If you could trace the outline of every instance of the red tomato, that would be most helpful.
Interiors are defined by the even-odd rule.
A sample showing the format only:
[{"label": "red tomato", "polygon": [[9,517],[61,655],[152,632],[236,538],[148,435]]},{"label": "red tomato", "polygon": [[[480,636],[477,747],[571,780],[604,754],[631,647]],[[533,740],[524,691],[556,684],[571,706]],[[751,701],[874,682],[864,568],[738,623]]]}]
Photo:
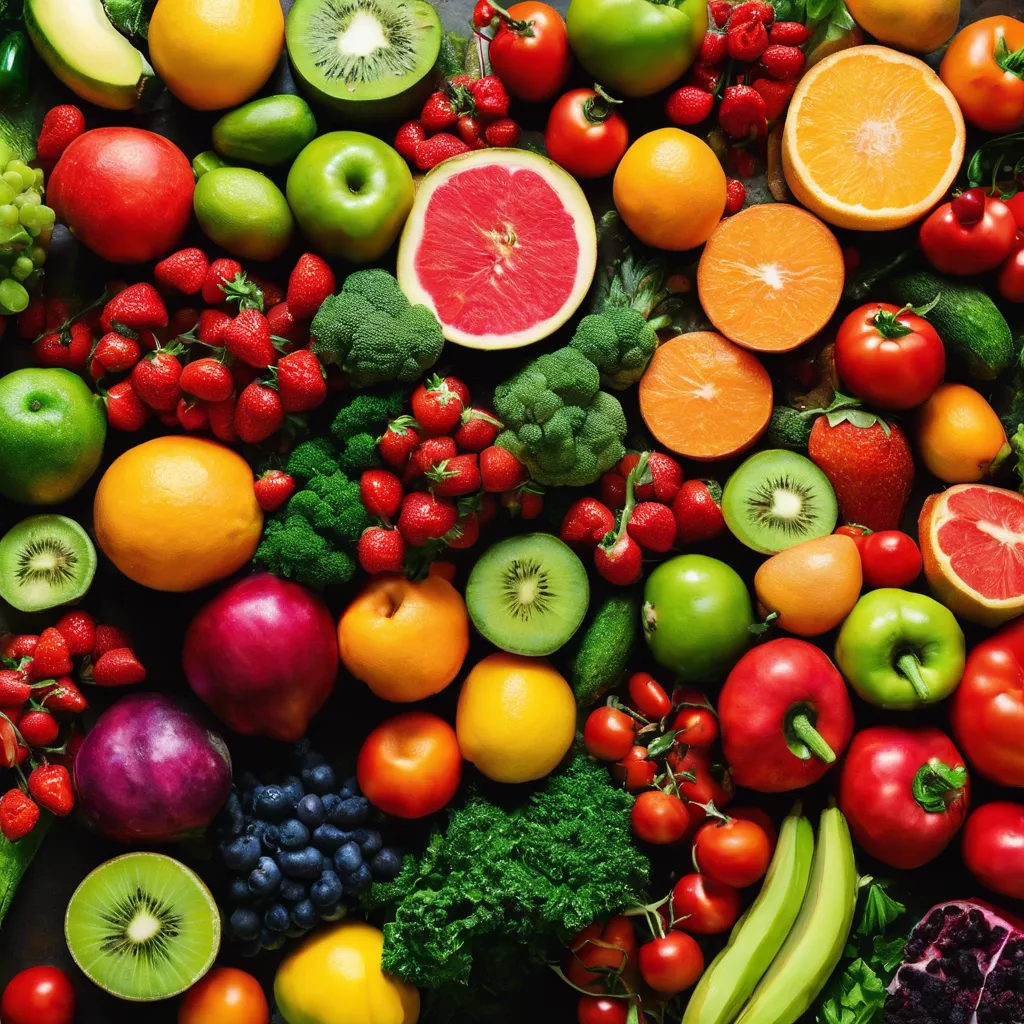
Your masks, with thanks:
[{"label": "red tomato", "polygon": [[940,76],[953,93],[967,121],[983,131],[1001,134],[1016,131],[1024,124],[1024,81],[1007,66],[1007,60],[1013,52],[1024,47],[1024,23],[1006,16],[984,18],[966,26],[952,41],[940,65]]},{"label": "red tomato", "polygon": [[511,21],[503,19],[489,47],[488,55],[493,73],[500,77],[510,95],[529,102],[539,102],[551,99],[562,87],[570,71],[571,58],[565,21],[558,11],[546,4],[527,0],[507,8]]},{"label": "red tomato", "polygon": [[[691,747],[684,754],[674,751],[666,755],[666,763],[676,775],[681,795],[687,800],[692,824],[698,824],[705,819],[705,811],[697,805],[712,802],[720,810],[730,803],[734,795],[734,787],[730,770],[714,763],[711,752],[705,748]],[[685,774],[695,775],[694,781],[681,777]]]},{"label": "red tomato", "polygon": [[473,23],[478,28],[484,28],[489,26],[496,13],[494,7],[486,0],[477,0],[473,10]]},{"label": "red tomato", "polygon": [[[1018,236],[1010,255],[999,270],[997,277],[997,287],[1001,296],[1008,301],[1016,303],[1024,303],[1024,238],[1020,233],[1019,216],[1015,211],[1015,216],[1018,220]],[[1009,202],[1018,199],[1024,200],[1024,194],[1018,193]]]},{"label": "red tomato", "polygon": [[754,822],[764,830],[769,839],[773,854],[777,843],[778,833],[774,823],[769,815],[759,807],[749,806],[729,806],[729,816],[735,818]]},{"label": "red tomato", "polygon": [[671,730],[679,730],[675,741],[683,746],[699,748],[708,748],[718,740],[719,732],[717,716],[712,708],[706,704],[700,707],[684,706],[679,709],[671,725]]},{"label": "red tomato", "polygon": [[657,790],[647,790],[639,795],[634,803],[631,814],[633,830],[638,837],[653,844],[665,845],[679,841],[685,833],[690,821],[690,817],[685,803],[674,795]]},{"label": "red tomato", "polygon": [[612,774],[617,781],[625,783],[627,790],[635,792],[646,788],[653,784],[657,771],[657,766],[654,761],[648,759],[646,748],[642,746],[636,745],[631,748],[625,757],[612,767]]},{"label": "red tomato", "polygon": [[968,817],[964,831],[963,844],[963,858],[966,865],[984,885],[996,892],[1015,899],[1024,899],[1024,805],[1008,802],[994,802],[978,808]]},{"label": "red tomato", "polygon": [[623,998],[613,998],[601,996],[583,996],[579,1001],[577,1009],[577,1016],[578,1024],[626,1024],[628,1017],[628,1001]]},{"label": "red tomato", "polygon": [[834,351],[837,371],[852,394],[882,409],[911,409],[924,403],[943,381],[946,363],[944,345],[937,332],[925,319],[892,304],[877,303],[861,306],[846,317],[838,331]]},{"label": "red tomato", "polygon": [[853,539],[859,550],[864,539],[872,532],[865,527],[854,524],[845,524],[836,528],[835,533],[840,535],[844,535]]},{"label": "red tomato", "polygon": [[386,813],[405,818],[418,818],[434,813],[447,805],[457,791],[461,779],[462,757],[454,729],[440,717],[426,712],[406,712],[387,720],[371,732],[364,742],[357,759],[357,778],[362,792],[371,803]]},{"label": "red tomato", "polygon": [[602,706],[591,712],[587,719],[584,729],[584,740],[587,751],[596,759],[608,761],[619,761],[626,757],[634,743],[637,724],[633,718],[618,709],[608,706]]},{"label": "red tomato", "polygon": [[771,860],[772,850],[769,836],[761,826],[750,820],[730,818],[726,820],[708,820],[698,831],[694,840],[694,861],[700,871],[715,880],[737,888],[745,888],[763,877]]},{"label": "red tomato", "polygon": [[910,536],[896,529],[871,533],[865,537],[859,547],[861,557],[864,585],[868,588],[888,587],[893,588],[904,588],[917,579],[921,572],[923,563],[920,549]]},{"label": "red tomato", "polygon": [[692,873],[681,877],[672,890],[671,906],[674,922],[673,927],[689,932],[705,935],[719,934],[730,929],[739,917],[741,905],[740,892],[735,888],[724,884],[702,874]]},{"label": "red tomato", "polygon": [[563,961],[563,972],[573,986],[592,992],[600,993],[606,990],[609,975],[593,970],[600,967],[621,974],[623,980],[632,986],[636,978],[637,943],[631,919],[621,915],[614,915],[603,925],[595,923],[576,935],[570,943]]},{"label": "red tomato", "polygon": [[625,120],[613,110],[620,101],[611,99],[599,86],[598,90],[583,88],[570,91],[558,99],[551,109],[545,133],[545,144],[548,156],[578,178],[596,178],[612,173],[628,147],[629,134]]},{"label": "red tomato", "polygon": [[674,930],[661,937],[656,937],[642,946],[639,951],[639,965],[644,981],[657,992],[668,995],[679,993],[693,986],[704,972],[704,958],[700,947],[692,937],[683,932]]},{"label": "red tomato", "polygon": [[641,715],[653,720],[659,720],[669,714],[672,709],[672,703],[663,687],[647,672],[637,672],[632,675],[628,682],[628,691],[630,699]]},{"label": "red tomato", "polygon": [[76,996],[68,975],[58,968],[50,966],[38,966],[23,971],[13,977],[4,990],[0,1003],[0,1019],[6,1024],[73,1024],[76,1011]]},{"label": "red tomato", "polygon": [[[953,275],[973,275],[993,270],[1005,260],[1013,248],[1017,231],[1016,222],[1009,208],[999,198],[984,196],[984,212],[976,222],[964,222],[958,216],[958,201],[947,202],[936,209],[921,225],[919,238],[921,247],[930,263],[940,272]],[[963,195],[969,196],[973,189]]]},{"label": "red tomato", "polygon": [[179,1008],[178,1024],[269,1024],[270,1014],[268,1003],[260,984],[250,973],[234,968],[216,967],[186,993]]}]

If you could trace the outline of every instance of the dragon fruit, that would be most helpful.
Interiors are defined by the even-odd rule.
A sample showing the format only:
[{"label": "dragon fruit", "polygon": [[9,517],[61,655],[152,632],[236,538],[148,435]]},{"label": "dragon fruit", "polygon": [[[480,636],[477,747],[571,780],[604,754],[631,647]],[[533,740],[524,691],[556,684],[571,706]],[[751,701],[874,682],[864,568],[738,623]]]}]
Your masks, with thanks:
[{"label": "dragon fruit", "polygon": [[932,908],[913,929],[904,952],[905,959],[891,983],[885,1010],[885,1024],[1021,1024],[1024,1020],[1024,923],[982,901],[968,900],[943,903]]}]

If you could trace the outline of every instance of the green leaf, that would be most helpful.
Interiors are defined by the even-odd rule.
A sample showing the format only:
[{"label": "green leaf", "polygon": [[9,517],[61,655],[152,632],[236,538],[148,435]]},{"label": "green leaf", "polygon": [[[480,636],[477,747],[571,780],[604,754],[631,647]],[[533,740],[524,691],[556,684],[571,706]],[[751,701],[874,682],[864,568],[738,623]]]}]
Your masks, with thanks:
[{"label": "green leaf", "polygon": [[146,38],[151,15],[157,0],[103,0],[107,15],[113,25],[122,33],[130,37],[135,36]]},{"label": "green leaf", "polygon": [[682,730],[672,730],[656,737],[647,747],[648,759],[655,759],[667,753],[672,747],[678,734]]},{"label": "green leaf", "polygon": [[881,979],[863,959],[858,958],[846,968],[829,990],[829,997],[819,1008],[816,1018],[819,1024],[872,1024],[885,1005],[886,991]]},{"label": "green leaf", "polygon": [[44,838],[53,820],[51,815],[43,814],[34,829],[25,838],[13,844],[0,834],[0,925],[9,908],[22,877],[30,865]]},{"label": "green leaf", "polygon": [[31,100],[21,107],[13,110],[0,111],[0,141],[7,143],[17,156],[26,162],[32,161],[36,155],[36,141],[41,123],[36,106]]},{"label": "green leaf", "polygon": [[835,6],[836,0],[807,0],[806,7],[806,16],[808,20],[819,21],[829,16]]},{"label": "green leaf", "polygon": [[902,914],[906,911],[906,906],[891,897],[885,892],[888,882],[872,880],[869,883],[860,919],[855,933],[861,936],[880,935]]},{"label": "green leaf", "polygon": [[873,967],[880,969],[887,975],[891,975],[903,961],[906,947],[906,939],[902,935],[888,940],[884,935],[875,935],[872,941],[873,951],[871,961]]}]

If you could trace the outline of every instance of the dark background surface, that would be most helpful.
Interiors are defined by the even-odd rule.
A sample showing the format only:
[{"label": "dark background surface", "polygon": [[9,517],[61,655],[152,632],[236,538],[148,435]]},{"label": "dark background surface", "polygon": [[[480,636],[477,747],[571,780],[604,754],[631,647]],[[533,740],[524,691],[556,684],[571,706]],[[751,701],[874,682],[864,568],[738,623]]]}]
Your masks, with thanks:
[{"label": "dark background surface", "polygon": [[[0,930],[0,989],[16,971],[41,963],[57,964],[72,972],[79,998],[78,1022],[124,1024],[143,1020],[163,1024],[176,1020],[177,1001],[145,1006],[126,1004],[103,994],[74,969],[63,939],[63,912],[74,889],[89,870],[126,849],[98,838],[73,818],[55,824],[29,872]],[[127,581],[102,556],[96,581],[82,605],[102,620],[128,629],[150,674],[146,685],[188,696],[179,661],[181,639],[191,616],[219,587],[183,595],[159,594]],[[372,698],[362,685],[342,674],[332,698],[310,728],[314,739],[343,774],[349,773],[362,738],[394,708]],[[139,119],[82,105],[90,128],[113,123],[135,123],[173,138],[190,158],[209,146],[209,129],[217,116],[193,112],[166,94],[153,112]],[[106,268],[67,237],[56,236],[47,270],[49,288],[95,298],[107,277],[143,278],[150,268]],[[896,880],[901,892],[923,908],[935,901],[974,893],[977,887],[964,871],[955,848],[935,863]],[[506,1020],[535,1019],[566,1022],[574,1020],[575,995],[543,972],[536,990],[524,995],[522,1007],[510,1008]],[[522,361],[522,354],[496,358],[448,347],[444,357],[472,385],[476,397],[488,397],[489,386]],[[120,452],[152,434],[123,436],[114,432],[108,439],[103,467],[81,494],[60,509],[90,527],[92,494],[103,469]],[[276,760],[282,751],[269,741],[245,740],[226,734],[237,765],[256,768]],[[633,137],[662,122],[660,98],[630,103],[625,109]],[[236,957],[226,941],[219,963],[239,965],[257,974],[269,993],[279,954],[264,954],[252,962]],[[79,102],[37,61],[34,66],[34,89],[45,97],[44,108],[60,102]],[[466,29],[474,0],[436,0],[447,28]],[[758,559],[737,543],[723,543],[713,551],[750,578]],[[663,895],[670,873],[686,873],[685,858],[675,852],[658,858],[653,899]],[[26,345],[10,333],[0,353],[0,373],[31,362]],[[195,847],[174,852],[216,885],[217,871],[209,849]],[[1021,13],[1024,3],[989,2],[981,4],[963,4],[965,20],[997,13]],[[398,841],[413,849],[425,836],[426,824],[384,830],[385,842]],[[261,95],[294,90],[285,58]],[[457,685],[427,704],[452,721]],[[526,127],[543,128],[543,112],[515,105],[512,112]],[[0,608],[0,626],[37,632],[55,619],[4,622]],[[0,509],[0,533],[28,512],[9,505]],[[111,701],[108,694],[88,692],[93,705],[85,717],[87,723]],[[924,485],[908,512],[907,527],[912,529],[921,496],[938,487]],[[866,725],[878,716],[874,710],[858,703],[858,726]],[[590,189],[597,209],[607,206],[606,186]],[[810,809],[816,809],[828,793],[827,780],[819,792],[808,794]],[[490,650],[478,640],[466,661],[468,667]],[[267,274],[284,282],[290,265],[286,260]],[[550,497],[546,514],[557,529],[557,496]],[[348,593],[331,594],[332,609],[344,608]],[[772,808],[782,814],[791,800],[780,797]],[[975,803],[995,795],[976,786]],[[627,393],[627,410],[634,420],[637,412]],[[392,126],[382,126],[380,134],[390,140]],[[929,716],[944,726],[942,710]],[[564,11],[568,0],[559,0],[554,5]],[[830,650],[832,637],[825,637],[822,645]],[[502,786],[504,799],[515,795]],[[876,866],[861,862],[863,871]],[[196,232],[196,245],[205,242]]]}]

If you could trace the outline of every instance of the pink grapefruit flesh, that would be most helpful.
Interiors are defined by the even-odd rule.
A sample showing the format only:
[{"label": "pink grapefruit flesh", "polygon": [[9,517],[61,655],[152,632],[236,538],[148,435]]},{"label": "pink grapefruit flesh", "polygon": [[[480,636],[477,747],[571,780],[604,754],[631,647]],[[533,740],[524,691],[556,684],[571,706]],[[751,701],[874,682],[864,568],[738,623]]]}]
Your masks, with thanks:
[{"label": "pink grapefruit flesh", "polygon": [[590,287],[596,266],[596,232],[592,213],[582,190],[572,177],[543,157],[521,150],[493,149],[471,152],[444,162],[428,174],[420,185],[400,243],[397,278],[411,302],[424,304],[434,311],[448,340],[471,348],[502,349],[525,346],[549,336],[575,312]]},{"label": "pink grapefruit flesh", "polygon": [[939,598],[957,614],[969,621],[988,626],[996,626],[1024,612],[1024,496],[1014,491],[982,484],[961,484],[925,500],[919,520],[919,535],[928,582]]}]

